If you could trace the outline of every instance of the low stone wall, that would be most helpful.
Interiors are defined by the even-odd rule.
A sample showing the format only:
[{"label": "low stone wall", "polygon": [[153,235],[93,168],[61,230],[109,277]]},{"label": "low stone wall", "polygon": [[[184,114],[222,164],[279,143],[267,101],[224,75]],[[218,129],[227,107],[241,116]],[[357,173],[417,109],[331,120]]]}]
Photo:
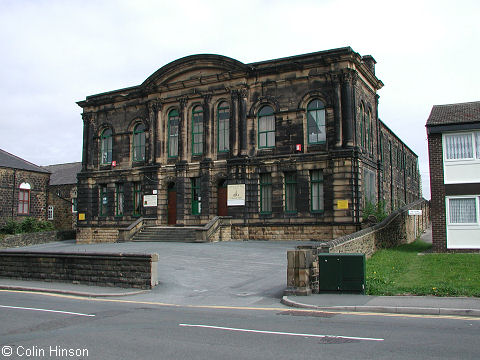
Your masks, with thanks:
[{"label": "low stone wall", "polygon": [[0,252],[0,277],[27,280],[36,280],[66,282],[89,285],[131,288],[149,289],[158,284],[157,268],[158,254],[112,254],[90,253],[47,253],[5,250]]},{"label": "low stone wall", "polygon": [[[324,243],[317,247],[311,246],[302,246],[287,252],[288,263],[287,268],[287,287],[285,294],[307,295],[318,291],[318,262],[316,258],[319,253],[362,253],[369,257],[379,249],[393,247],[401,244],[413,242],[429,225],[430,219],[429,201],[419,200],[396,211],[380,223],[368,228]],[[422,210],[422,216],[408,216],[408,210]]]},{"label": "low stone wall", "polygon": [[77,227],[77,231],[76,242],[79,244],[102,243],[113,243],[118,241],[120,237],[119,232],[120,234],[119,228],[91,228]]},{"label": "low stone wall", "polygon": [[333,225],[298,224],[284,224],[274,225],[266,224],[245,226],[238,224],[232,224],[231,234],[233,240],[301,240],[305,241],[316,240],[316,241],[323,240],[332,239],[332,237],[350,234],[356,230],[355,226]]},{"label": "low stone wall", "polygon": [[68,240],[75,239],[76,234],[75,231],[70,231],[51,231],[30,233],[26,233],[14,235],[8,235],[4,238],[0,240],[0,248],[20,247],[41,244],[57,241]]},{"label": "low stone wall", "polygon": [[[381,222],[373,226],[349,235],[341,237],[325,243],[318,250],[324,253],[362,253],[369,257],[379,249],[397,246],[401,244],[413,242],[417,236],[425,230],[429,223],[429,203],[424,200],[419,200],[396,211]],[[422,210],[422,216],[412,216],[408,215],[408,210]]]}]

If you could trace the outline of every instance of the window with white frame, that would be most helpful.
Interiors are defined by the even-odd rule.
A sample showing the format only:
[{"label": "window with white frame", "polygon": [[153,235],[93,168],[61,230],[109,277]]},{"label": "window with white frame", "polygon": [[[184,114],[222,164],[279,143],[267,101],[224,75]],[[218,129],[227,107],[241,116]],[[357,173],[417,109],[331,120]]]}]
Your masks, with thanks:
[{"label": "window with white frame", "polygon": [[51,204],[49,207],[48,205],[48,220],[53,220],[54,218],[54,208]]},{"label": "window with white frame", "polygon": [[464,196],[462,197],[449,197],[447,207],[448,205],[448,222],[450,225],[461,224],[478,224],[478,197],[472,196]]},{"label": "window with white frame", "polygon": [[21,183],[19,187],[18,214],[25,215],[29,214],[30,210],[30,192],[31,188],[30,184],[24,182],[22,183]]},{"label": "window with white frame", "polygon": [[480,132],[477,131],[475,132],[453,133],[444,135],[444,156],[446,160],[461,160],[480,159]]}]

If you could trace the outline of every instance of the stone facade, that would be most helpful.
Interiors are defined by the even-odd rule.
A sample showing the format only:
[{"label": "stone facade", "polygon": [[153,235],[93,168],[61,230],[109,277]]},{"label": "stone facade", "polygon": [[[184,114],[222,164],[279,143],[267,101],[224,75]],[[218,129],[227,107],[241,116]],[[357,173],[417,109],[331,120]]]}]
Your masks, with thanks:
[{"label": "stone facade", "polygon": [[81,168],[81,163],[60,164],[41,167],[27,161],[0,149],[0,228],[9,220],[21,221],[27,217],[33,217],[39,220],[51,220],[57,230],[75,230],[76,222],[75,206],[77,195],[76,185],[77,175]]},{"label": "stone facade", "polygon": [[[47,215],[46,211],[47,207],[47,191],[50,174],[48,172],[34,171],[11,168],[0,167],[0,228],[9,220],[12,219],[16,221],[21,221],[26,217],[33,217],[39,220],[47,220]],[[19,213],[19,194],[23,189],[20,188],[22,184],[28,184],[30,188],[23,191],[27,196],[25,201],[26,207],[23,207],[23,213]]]},{"label": "stone facade", "polygon": [[[370,56],[361,56],[348,47],[287,58],[248,64],[224,56],[212,55],[197,55],[179,59],[161,68],[138,86],[87,97],[78,103],[82,108],[84,125],[82,170],[78,177],[78,198],[80,238],[87,239],[97,231],[97,242],[105,235],[105,241],[111,241],[111,229],[127,227],[141,216],[154,219],[158,225],[203,225],[217,215],[232,217],[232,238],[266,239],[291,238],[329,239],[352,232],[359,228],[366,199],[374,203],[388,198],[385,190],[393,178],[408,196],[399,195],[406,202],[420,198],[418,175],[407,181],[401,170],[384,175],[379,137],[390,137],[398,148],[406,149],[405,145],[378,120],[378,97],[376,93],[384,84],[374,75],[375,60]],[[226,186],[245,184],[245,202],[243,206],[227,206]],[[412,151],[403,151],[402,159],[416,165],[417,157]],[[156,198],[157,206],[142,206],[145,195]]]},{"label": "stone facade", "polygon": [[58,164],[43,167],[51,173],[48,190],[48,201],[47,214],[48,220],[54,224],[56,230],[75,230],[77,219],[77,174],[81,169],[81,162],[74,163]]}]

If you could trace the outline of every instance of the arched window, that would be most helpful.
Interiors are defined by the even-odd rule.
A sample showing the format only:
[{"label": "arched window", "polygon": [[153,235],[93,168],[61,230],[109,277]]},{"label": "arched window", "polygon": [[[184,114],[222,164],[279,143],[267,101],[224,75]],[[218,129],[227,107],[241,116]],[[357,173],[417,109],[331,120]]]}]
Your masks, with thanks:
[{"label": "arched window", "polygon": [[365,134],[365,148],[367,151],[370,147],[370,124],[367,111],[365,110],[364,109]]},{"label": "arched window", "polygon": [[365,133],[365,115],[364,106],[362,102],[360,105],[360,146],[363,147],[365,143],[364,139]]},{"label": "arched window", "polygon": [[31,187],[30,184],[24,182],[20,184],[19,189],[18,213],[24,215],[29,214],[30,196],[30,191]]},{"label": "arched window", "polygon": [[325,119],[325,106],[320,100],[316,99],[310,102],[307,107],[308,144],[317,144],[326,142]]},{"label": "arched window", "polygon": [[54,206],[50,205],[48,207],[48,215],[47,219],[49,220],[53,220],[54,218]]},{"label": "arched window", "polygon": [[145,128],[144,124],[139,124],[135,126],[133,133],[133,161],[144,161],[145,159]]},{"label": "arched window", "polygon": [[112,161],[112,131],[111,129],[107,129],[102,132],[101,139],[101,164],[110,164]]},{"label": "arched window", "polygon": [[267,148],[275,146],[275,118],[273,108],[269,106],[265,106],[260,109],[258,116],[258,148]]},{"label": "arched window", "polygon": [[192,111],[192,155],[201,155],[203,152],[203,108],[200,106],[195,106]]},{"label": "arched window", "polygon": [[229,152],[229,125],[230,111],[229,106],[227,102],[221,102],[218,107],[217,115],[218,119],[218,152]]},{"label": "arched window", "polygon": [[171,110],[168,115],[168,157],[178,157],[178,141],[179,119],[179,114],[177,110]]},{"label": "arched window", "polygon": [[370,108],[367,112],[367,120],[369,132],[368,136],[369,138],[369,140],[367,144],[367,147],[370,152],[373,152],[373,129],[372,118]]}]

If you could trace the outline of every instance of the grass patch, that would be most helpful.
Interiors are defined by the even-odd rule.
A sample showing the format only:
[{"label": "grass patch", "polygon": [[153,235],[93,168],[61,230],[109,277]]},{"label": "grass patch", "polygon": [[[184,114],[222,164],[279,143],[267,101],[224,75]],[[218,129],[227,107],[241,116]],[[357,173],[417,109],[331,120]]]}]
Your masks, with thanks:
[{"label": "grass patch", "polygon": [[392,249],[385,249],[377,251],[367,262],[366,294],[373,295],[424,295],[447,296],[469,296],[480,297],[480,254],[433,254],[417,255],[430,248],[430,244],[418,240],[410,244],[402,245]]}]

